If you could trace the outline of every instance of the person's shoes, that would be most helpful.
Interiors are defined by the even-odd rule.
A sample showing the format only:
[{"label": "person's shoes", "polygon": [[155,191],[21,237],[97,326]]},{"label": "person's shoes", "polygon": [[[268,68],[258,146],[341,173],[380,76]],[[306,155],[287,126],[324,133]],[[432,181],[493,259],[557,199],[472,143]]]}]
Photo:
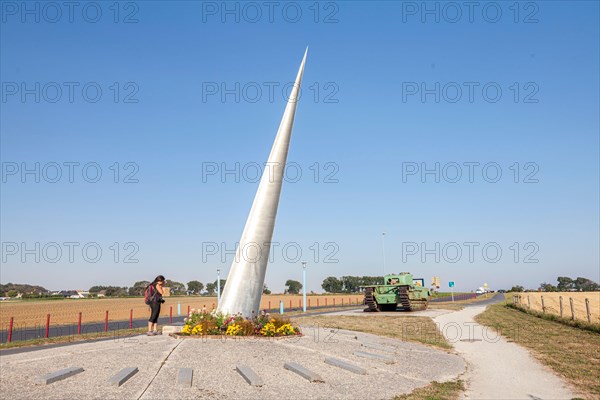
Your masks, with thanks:
[{"label": "person's shoes", "polygon": [[147,336],[154,336],[154,333],[152,331],[148,331],[147,334]]},{"label": "person's shoes", "polygon": [[162,332],[160,331],[154,331],[153,334],[156,335],[162,335]]}]

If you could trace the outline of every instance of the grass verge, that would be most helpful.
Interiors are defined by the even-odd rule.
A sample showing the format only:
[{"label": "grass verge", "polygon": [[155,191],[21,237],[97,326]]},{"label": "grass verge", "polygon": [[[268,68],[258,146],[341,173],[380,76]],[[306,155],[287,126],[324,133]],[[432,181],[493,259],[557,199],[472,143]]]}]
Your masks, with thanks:
[{"label": "grass verge", "polygon": [[24,347],[35,346],[41,346],[50,344],[73,343],[83,342],[96,339],[109,338],[119,339],[146,333],[148,328],[137,328],[135,329],[128,329],[105,332],[77,335],[63,336],[51,338],[44,338],[16,341],[8,343],[4,343],[0,344],[0,350],[4,349]]},{"label": "grass verge", "polygon": [[573,320],[566,318],[560,316],[555,314],[539,312],[540,311],[526,309],[526,308],[515,305],[509,303],[505,306],[524,313],[532,315],[539,318],[556,322],[577,328],[581,329],[586,330],[600,334],[600,325],[592,324],[584,321],[578,320]]},{"label": "grass verge", "polygon": [[508,339],[530,350],[533,356],[561,376],[580,392],[590,398],[600,398],[600,392],[600,346],[600,334],[575,327],[565,325],[552,320],[540,318],[510,307],[504,304],[496,304],[488,307],[485,312],[476,316],[475,320],[479,323],[493,328]]},{"label": "grass verge", "polygon": [[[434,322],[429,317],[401,316],[378,316],[377,319],[360,316],[308,316],[291,320],[295,323],[308,327],[312,326],[326,328],[342,329],[369,333],[399,339],[405,341],[417,342],[423,344],[444,349],[451,349],[452,347],[445,339]],[[304,331],[305,334],[310,334],[310,329]]]},{"label": "grass verge", "polygon": [[454,381],[450,381],[441,383],[435,381],[427,386],[415,390],[411,393],[394,397],[393,400],[454,400],[458,399],[461,393],[465,390],[465,386],[463,380],[458,380]]}]

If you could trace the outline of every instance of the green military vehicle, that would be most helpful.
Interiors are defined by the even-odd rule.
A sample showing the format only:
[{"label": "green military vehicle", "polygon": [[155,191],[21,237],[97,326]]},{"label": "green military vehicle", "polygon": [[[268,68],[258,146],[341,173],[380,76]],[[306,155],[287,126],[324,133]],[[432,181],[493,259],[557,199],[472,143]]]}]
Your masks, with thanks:
[{"label": "green military vehicle", "polygon": [[424,279],[413,279],[412,273],[402,272],[399,274],[391,274],[384,277],[384,285],[363,286],[365,295],[364,304],[368,307],[364,309],[365,312],[390,311],[395,311],[399,309],[407,311],[423,310],[427,308],[429,298],[431,294],[428,288],[424,287]]}]

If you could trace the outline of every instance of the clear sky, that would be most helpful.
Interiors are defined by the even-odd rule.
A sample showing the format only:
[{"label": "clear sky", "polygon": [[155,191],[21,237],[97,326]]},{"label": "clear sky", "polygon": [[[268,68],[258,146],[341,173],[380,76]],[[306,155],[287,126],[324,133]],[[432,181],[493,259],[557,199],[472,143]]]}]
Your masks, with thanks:
[{"label": "clear sky", "polygon": [[308,290],[319,291],[324,277],[408,271],[427,280],[440,275],[443,288],[453,279],[457,290],[473,290],[487,282],[493,290],[519,284],[533,288],[543,281],[554,283],[558,275],[599,279],[599,2],[481,2],[472,9],[462,2],[273,2],[206,2],[80,2],[70,8],[61,2],[1,2],[1,188],[2,282],[35,283],[51,289],[87,288],[96,284],[128,286],[161,273],[174,281],[214,281],[218,267],[225,278],[233,256],[228,253],[239,239],[257,187],[257,166],[264,166],[285,106],[285,88],[294,79],[306,45],[309,51],[288,161],[294,163],[283,189],[273,241],[277,242],[265,281],[270,288],[280,292],[286,279],[302,279],[300,260],[308,261]]}]

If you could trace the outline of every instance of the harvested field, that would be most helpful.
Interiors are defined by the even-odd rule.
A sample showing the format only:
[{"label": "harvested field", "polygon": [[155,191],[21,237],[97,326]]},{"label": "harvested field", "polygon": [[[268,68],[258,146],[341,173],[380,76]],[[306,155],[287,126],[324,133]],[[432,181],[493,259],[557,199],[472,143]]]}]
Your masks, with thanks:
[{"label": "harvested field", "polygon": [[[589,302],[589,306],[591,323],[596,324],[600,324],[600,292],[528,292],[519,294],[513,293],[507,294],[507,300],[512,302],[513,295],[520,296],[520,306],[526,309],[530,309],[536,311],[560,315],[560,299],[562,296],[563,310],[563,317],[571,319],[571,310],[570,299],[573,299],[573,307],[575,315],[575,319],[588,322],[586,303],[587,298]],[[542,307],[542,296],[544,303]]]},{"label": "harvested field", "polygon": [[[104,321],[106,310],[109,310],[109,321],[128,320],[130,316],[130,310],[133,310],[133,318],[143,318],[149,316],[149,308],[140,296],[132,298],[116,298],[82,299],[9,301],[0,303],[0,325],[2,330],[7,329],[10,318],[14,317],[15,328],[42,326],[46,323],[46,315],[51,314],[51,324],[77,324],[78,312],[82,312],[82,323]],[[182,296],[180,297],[165,297],[166,302],[161,309],[161,316],[169,316],[169,308],[173,306],[173,315],[176,317],[178,302],[181,306],[181,313],[186,314],[188,306],[195,308],[206,307],[209,311],[217,304],[217,297]],[[363,295],[318,295],[316,296],[307,296],[307,307],[357,304],[362,304]],[[270,307],[274,310],[279,310],[279,302],[283,299],[285,310],[290,309],[290,303],[295,308],[301,307],[302,295],[263,295],[261,302],[261,308],[266,309]]]}]

